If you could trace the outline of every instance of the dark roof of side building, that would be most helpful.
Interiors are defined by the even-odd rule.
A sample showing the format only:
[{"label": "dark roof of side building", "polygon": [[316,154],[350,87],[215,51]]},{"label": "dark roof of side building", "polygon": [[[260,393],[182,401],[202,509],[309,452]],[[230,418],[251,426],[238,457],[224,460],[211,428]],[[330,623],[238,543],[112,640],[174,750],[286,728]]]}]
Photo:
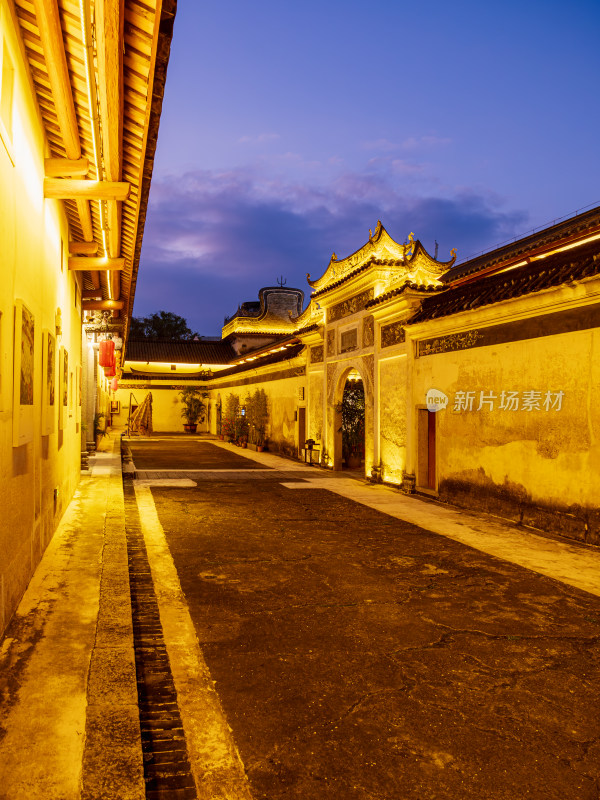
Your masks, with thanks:
[{"label": "dark roof of side building", "polygon": [[420,310],[410,321],[409,324],[435,319],[497,303],[594,276],[600,275],[600,240],[577,248],[556,253],[533,263],[475,280],[455,287],[451,286],[439,294],[425,299]]},{"label": "dark roof of side building", "polygon": [[[193,382],[213,380],[217,378],[222,378],[274,364],[291,360],[303,350],[304,345],[297,343],[288,347],[284,350],[258,357],[252,361],[233,365],[227,368],[211,374],[177,375],[167,373],[163,374],[131,370],[127,368],[123,373],[123,381],[132,380],[140,380],[167,381],[177,384],[186,381]],[[206,361],[202,363],[211,363]]]},{"label": "dark roof of side building", "polygon": [[218,340],[213,341],[207,340],[176,341],[169,340],[130,339],[127,348],[126,361],[198,364],[226,364],[236,357],[236,353],[229,342]]},{"label": "dark roof of side building", "polygon": [[258,357],[252,361],[234,365],[231,367],[220,371],[212,377],[223,378],[237,373],[252,370],[261,367],[293,359],[296,356],[304,349],[304,344],[298,343],[288,347],[284,350]]},{"label": "dark roof of side building", "polygon": [[600,207],[596,207],[590,210],[569,218],[503,246],[456,265],[447,271],[440,279],[446,283],[450,283],[482,271],[492,269],[496,266],[500,267],[503,262],[522,260],[531,255],[537,250],[550,249],[554,243],[564,244],[571,239],[581,239],[600,230]]}]

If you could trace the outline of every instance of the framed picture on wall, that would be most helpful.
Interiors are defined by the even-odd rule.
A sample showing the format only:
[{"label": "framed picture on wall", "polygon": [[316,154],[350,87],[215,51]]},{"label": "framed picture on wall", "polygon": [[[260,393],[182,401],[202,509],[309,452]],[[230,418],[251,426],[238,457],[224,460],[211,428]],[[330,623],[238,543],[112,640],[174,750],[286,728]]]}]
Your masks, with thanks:
[{"label": "framed picture on wall", "polygon": [[42,334],[42,435],[48,435],[54,431],[55,425],[56,395],[56,343],[55,336],[48,330],[44,330]]},{"label": "framed picture on wall", "polygon": [[110,411],[111,415],[116,415],[120,414],[120,401],[118,400],[114,400],[110,401]]},{"label": "framed picture on wall", "polygon": [[58,395],[59,417],[59,429],[64,429],[68,411],[68,401],[69,397],[68,388],[69,382],[68,359],[68,351],[61,345],[59,360],[59,388]]},{"label": "framed picture on wall", "polygon": [[19,447],[33,439],[34,367],[35,323],[33,315],[22,300],[16,300],[15,305],[14,329],[13,406],[13,447]]},{"label": "framed picture on wall", "polygon": [[69,417],[73,416],[74,400],[74,387],[73,389],[74,375],[72,370],[69,377]]}]

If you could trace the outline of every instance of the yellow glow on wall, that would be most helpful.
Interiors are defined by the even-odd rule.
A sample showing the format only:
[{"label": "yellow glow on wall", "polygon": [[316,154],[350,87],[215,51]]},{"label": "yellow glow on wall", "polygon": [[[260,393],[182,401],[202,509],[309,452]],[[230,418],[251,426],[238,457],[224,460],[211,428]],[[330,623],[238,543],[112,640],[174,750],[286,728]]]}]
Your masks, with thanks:
[{"label": "yellow glow on wall", "polygon": [[216,371],[225,369],[231,366],[230,364],[213,364],[191,363],[177,363],[175,371],[172,368],[173,362],[141,361],[134,361],[128,360],[124,363],[126,368],[146,373],[151,372],[160,375],[192,374],[204,371]]},{"label": "yellow glow on wall", "polygon": [[247,317],[235,317],[226,324],[222,329],[222,336],[225,337],[233,333],[243,334],[244,333],[255,333],[268,335],[285,333],[292,334],[295,329],[295,323],[287,322],[283,320],[276,322],[272,320],[266,322],[257,318]]}]

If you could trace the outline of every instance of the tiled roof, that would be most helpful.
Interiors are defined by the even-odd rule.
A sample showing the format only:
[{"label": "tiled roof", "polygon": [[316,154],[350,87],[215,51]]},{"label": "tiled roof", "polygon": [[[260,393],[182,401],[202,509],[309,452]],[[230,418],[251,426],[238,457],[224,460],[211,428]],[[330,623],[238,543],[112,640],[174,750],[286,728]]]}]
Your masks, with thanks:
[{"label": "tiled roof", "polygon": [[409,289],[428,293],[441,291],[439,286],[422,285],[413,283],[407,281],[401,285],[367,302],[364,308],[369,308],[387,301],[388,300],[403,293],[405,289]]},{"label": "tiled roof", "polygon": [[198,364],[226,364],[236,357],[236,353],[229,343],[220,340],[212,341],[203,340],[185,341],[136,339],[130,339],[127,344],[126,361]]},{"label": "tiled roof", "polygon": [[412,324],[478,308],[576,281],[596,275],[600,275],[600,242],[596,242],[578,248],[549,256],[534,263],[457,286],[448,288],[436,296],[426,298],[419,312],[409,322]]},{"label": "tiled roof", "polygon": [[241,364],[236,365],[224,370],[221,370],[217,373],[213,374],[212,379],[227,377],[237,373],[254,369],[283,361],[290,360],[299,354],[305,345],[300,344],[296,344],[275,353],[266,355],[262,357],[258,357],[254,360]]},{"label": "tiled roof", "polygon": [[290,360],[299,354],[303,348],[303,344],[297,344],[276,353],[263,356],[249,362],[234,365],[229,368],[215,372],[210,375],[186,375],[163,373],[164,374],[131,371],[126,368],[123,372],[122,378],[123,382],[134,380],[155,381],[167,381],[176,385],[186,381],[191,382],[209,382],[219,378],[223,378],[273,364]]},{"label": "tiled roof", "polygon": [[308,333],[314,331],[318,330],[319,326],[317,323],[313,323],[299,329],[297,329],[295,333],[298,335],[303,335]]},{"label": "tiled roof", "polygon": [[347,282],[359,274],[365,271],[374,265],[379,266],[405,266],[404,262],[394,259],[379,259],[371,258],[359,267],[336,281],[331,283],[319,290],[313,292],[310,297],[315,298],[320,296],[333,289]]},{"label": "tiled roof", "polygon": [[488,271],[496,266],[500,267],[505,262],[523,260],[537,250],[541,248],[551,249],[553,243],[562,243],[569,239],[583,238],[597,230],[600,226],[600,206],[590,210],[519,239],[519,240],[495,249],[457,265],[446,272],[441,279],[448,283],[484,270]]},{"label": "tiled roof", "polygon": [[211,376],[198,373],[190,375],[183,375],[175,373],[156,373],[131,371],[126,368],[123,372],[120,380],[123,382],[136,381],[166,381],[170,384],[178,385],[183,382],[192,382],[199,383],[210,379],[219,373],[213,373]]},{"label": "tiled roof", "polygon": [[229,333],[222,341],[230,341],[238,339],[241,340],[250,339],[253,337],[263,337],[267,336],[274,340],[289,338],[292,332],[274,332],[267,330],[255,330],[251,331],[246,331]]}]

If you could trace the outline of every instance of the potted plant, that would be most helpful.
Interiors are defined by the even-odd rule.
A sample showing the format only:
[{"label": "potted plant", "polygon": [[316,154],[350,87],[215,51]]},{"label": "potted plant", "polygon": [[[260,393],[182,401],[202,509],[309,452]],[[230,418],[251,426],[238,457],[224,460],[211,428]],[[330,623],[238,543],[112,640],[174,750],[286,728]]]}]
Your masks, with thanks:
[{"label": "potted plant", "polygon": [[266,442],[266,429],[268,417],[267,395],[263,389],[258,389],[251,395],[249,394],[246,399],[246,417],[248,426],[249,442],[248,446],[252,449],[260,452],[264,449]]},{"label": "potted plant", "polygon": [[266,445],[266,431],[268,420],[268,405],[266,392],[262,389],[257,389],[254,395],[255,434],[257,450],[262,451]]},{"label": "potted plant", "polygon": [[185,419],[184,430],[189,433],[195,433],[197,428],[198,421],[203,422],[205,418],[205,405],[202,399],[203,395],[200,389],[193,387],[189,387],[180,391],[182,406],[181,416]]},{"label": "potted plant", "polygon": [[235,441],[236,437],[235,422],[238,416],[239,408],[239,398],[233,394],[229,394],[226,399],[225,404],[225,415],[222,419],[221,429],[226,441],[230,442]]},{"label": "potted plant", "polygon": [[95,413],[93,422],[94,440],[97,452],[100,448],[100,445],[103,438],[107,436],[106,415],[103,413]]},{"label": "potted plant", "polygon": [[233,440],[234,432],[233,420],[232,420],[226,416],[222,418],[221,427],[221,438],[230,443]]}]

